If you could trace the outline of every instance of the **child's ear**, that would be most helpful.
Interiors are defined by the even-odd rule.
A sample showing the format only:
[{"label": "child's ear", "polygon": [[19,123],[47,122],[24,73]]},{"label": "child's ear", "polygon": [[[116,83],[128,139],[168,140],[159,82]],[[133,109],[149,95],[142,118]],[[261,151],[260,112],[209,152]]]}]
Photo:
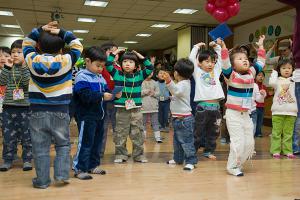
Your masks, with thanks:
[{"label": "child's ear", "polygon": [[90,63],[92,61],[88,58],[85,58],[85,63]]}]

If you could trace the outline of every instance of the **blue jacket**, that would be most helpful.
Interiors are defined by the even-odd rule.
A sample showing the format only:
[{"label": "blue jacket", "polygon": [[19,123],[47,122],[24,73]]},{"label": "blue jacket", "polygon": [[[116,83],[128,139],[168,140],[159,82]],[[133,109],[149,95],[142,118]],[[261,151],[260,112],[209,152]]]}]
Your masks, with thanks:
[{"label": "blue jacket", "polygon": [[75,112],[77,117],[81,120],[89,118],[90,119],[96,119],[100,120],[104,119],[105,111],[105,104],[103,98],[104,92],[108,92],[107,84],[104,78],[100,75],[91,72],[85,69],[78,72],[75,80],[75,84],[73,90],[73,96],[75,104]]}]

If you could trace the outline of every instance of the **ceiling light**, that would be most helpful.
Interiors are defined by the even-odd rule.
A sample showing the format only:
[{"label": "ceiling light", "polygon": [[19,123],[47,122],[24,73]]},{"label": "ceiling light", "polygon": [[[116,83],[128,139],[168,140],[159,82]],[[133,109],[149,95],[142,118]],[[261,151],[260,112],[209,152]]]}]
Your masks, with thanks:
[{"label": "ceiling light", "polygon": [[84,22],[95,23],[96,21],[96,19],[92,18],[80,18],[80,17],[76,20],[79,22]]},{"label": "ceiling light", "polygon": [[15,37],[24,37],[24,35],[18,34],[8,34],[8,36]]},{"label": "ceiling light", "polygon": [[142,37],[149,37],[153,34],[141,33],[139,34],[138,34],[135,36]]},{"label": "ceiling light", "polygon": [[139,42],[135,41],[124,41],[124,43],[129,44],[135,44]]},{"label": "ceiling light", "polygon": [[5,16],[14,16],[12,12],[8,11],[0,11],[0,15]]},{"label": "ceiling light", "polygon": [[73,30],[74,33],[89,33],[89,30]]},{"label": "ceiling light", "polygon": [[166,28],[170,26],[169,24],[155,24],[150,27],[157,28]]},{"label": "ceiling light", "polygon": [[176,10],[172,13],[183,14],[192,14],[198,11],[199,10],[191,9],[178,9]]},{"label": "ceiling light", "polygon": [[104,7],[106,7],[108,4],[108,2],[102,1],[90,0],[86,0],[84,4],[84,5],[89,6]]},{"label": "ceiling light", "polygon": [[13,25],[5,24],[1,24],[1,27],[6,28],[20,28],[20,26],[18,25]]}]

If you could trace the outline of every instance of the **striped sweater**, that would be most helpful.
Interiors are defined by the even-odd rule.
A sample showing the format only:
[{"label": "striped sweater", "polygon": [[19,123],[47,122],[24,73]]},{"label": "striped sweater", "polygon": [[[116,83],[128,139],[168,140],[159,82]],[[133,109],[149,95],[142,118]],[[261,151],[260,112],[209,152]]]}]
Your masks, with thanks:
[{"label": "striped sweater", "polygon": [[70,32],[60,29],[58,36],[62,38],[70,47],[69,53],[63,55],[59,54],[55,55],[47,54],[38,54],[35,48],[41,31],[43,30],[40,28],[38,29],[33,29],[27,38],[24,39],[23,44],[23,51],[25,59],[29,67],[31,77],[29,85],[29,100],[31,104],[31,108],[38,111],[41,110],[57,111],[68,112],[68,106],[70,102],[72,93],[72,67],[79,57],[82,51],[83,47],[79,40]]},{"label": "striped sweater", "polygon": [[115,107],[125,107],[125,101],[129,99],[135,100],[134,101],[137,107],[141,107],[142,105],[141,90],[142,82],[152,73],[153,69],[153,67],[150,61],[151,60],[145,59],[144,61],[145,69],[134,73],[132,74],[127,74],[114,68],[113,63],[115,56],[116,55],[111,54],[110,55],[107,60],[106,67],[107,71],[110,73],[114,80],[115,84],[115,86],[124,86],[122,93],[122,97],[119,99],[117,99],[113,102],[115,102]]},{"label": "striped sweater", "polygon": [[257,61],[254,66],[249,68],[248,73],[244,74],[240,74],[234,71],[230,62],[228,50],[227,49],[223,49],[221,54],[222,58],[222,70],[224,75],[228,80],[228,89],[226,107],[230,109],[241,111],[248,111],[251,107],[243,105],[243,102],[251,102],[252,97],[253,95],[254,79],[257,73],[259,73],[263,68],[265,64],[265,50],[259,49],[257,53],[258,55]]},{"label": "striped sweater", "polygon": [[[28,95],[28,87],[30,76],[30,74],[27,66],[14,65],[12,68],[5,66],[0,75],[0,85],[3,86],[7,86],[6,88],[4,101],[3,103],[3,107],[8,106],[29,106]],[[13,91],[18,88],[17,87],[17,85],[19,89],[23,89],[24,95],[24,99],[22,100],[13,100]]]}]

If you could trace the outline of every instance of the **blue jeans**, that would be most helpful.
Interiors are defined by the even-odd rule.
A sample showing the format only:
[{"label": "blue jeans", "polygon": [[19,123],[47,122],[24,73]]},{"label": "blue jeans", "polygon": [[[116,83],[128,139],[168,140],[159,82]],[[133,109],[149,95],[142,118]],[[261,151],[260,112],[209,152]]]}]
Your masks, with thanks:
[{"label": "blue jeans", "polygon": [[262,107],[257,107],[256,112],[257,110],[257,121],[256,128],[254,127],[255,132],[255,136],[257,136],[262,135],[262,131],[261,130],[263,125],[264,115],[264,108]]},{"label": "blue jeans", "polygon": [[253,125],[253,135],[256,136],[255,134],[257,126],[258,116],[257,110],[255,110],[251,112],[250,117],[252,119]]},{"label": "blue jeans", "polygon": [[40,111],[32,113],[30,118],[29,127],[31,136],[33,151],[33,157],[34,159],[37,178],[34,184],[40,186],[48,185],[51,183],[50,174],[50,151],[51,139],[53,136],[55,145],[56,155],[54,162],[54,180],[65,180],[69,179],[70,161],[70,137],[69,122],[70,120],[69,113]]},{"label": "blue jeans", "polygon": [[176,163],[181,164],[185,161],[186,164],[197,164],[196,149],[195,151],[194,142],[194,133],[193,135],[194,127],[194,118],[195,117],[192,116],[181,119],[175,118],[173,118],[174,137],[173,142],[174,153],[173,158]]},{"label": "blue jeans", "polygon": [[159,121],[161,128],[165,128],[167,127],[169,114],[170,108],[170,100],[166,100],[168,101],[159,101]]},{"label": "blue jeans", "polygon": [[115,132],[116,122],[116,114],[117,110],[114,106],[114,103],[112,102],[107,102],[106,105],[106,110],[104,122],[104,130],[102,146],[101,153],[100,153],[103,157],[105,150],[106,146],[107,136],[109,125],[110,122],[112,126],[113,133]]},{"label": "blue jeans", "polygon": [[295,85],[295,93],[297,101],[298,110],[297,117],[294,128],[293,137],[293,152],[297,152],[300,151],[299,139],[300,137],[299,135],[300,131],[300,82],[296,82]]},{"label": "blue jeans", "polygon": [[73,167],[76,171],[87,172],[95,168],[99,165],[100,165],[100,155],[102,144],[104,129],[104,120],[96,119],[87,118],[83,119],[79,119],[79,137],[77,151],[76,155],[73,161]]}]

